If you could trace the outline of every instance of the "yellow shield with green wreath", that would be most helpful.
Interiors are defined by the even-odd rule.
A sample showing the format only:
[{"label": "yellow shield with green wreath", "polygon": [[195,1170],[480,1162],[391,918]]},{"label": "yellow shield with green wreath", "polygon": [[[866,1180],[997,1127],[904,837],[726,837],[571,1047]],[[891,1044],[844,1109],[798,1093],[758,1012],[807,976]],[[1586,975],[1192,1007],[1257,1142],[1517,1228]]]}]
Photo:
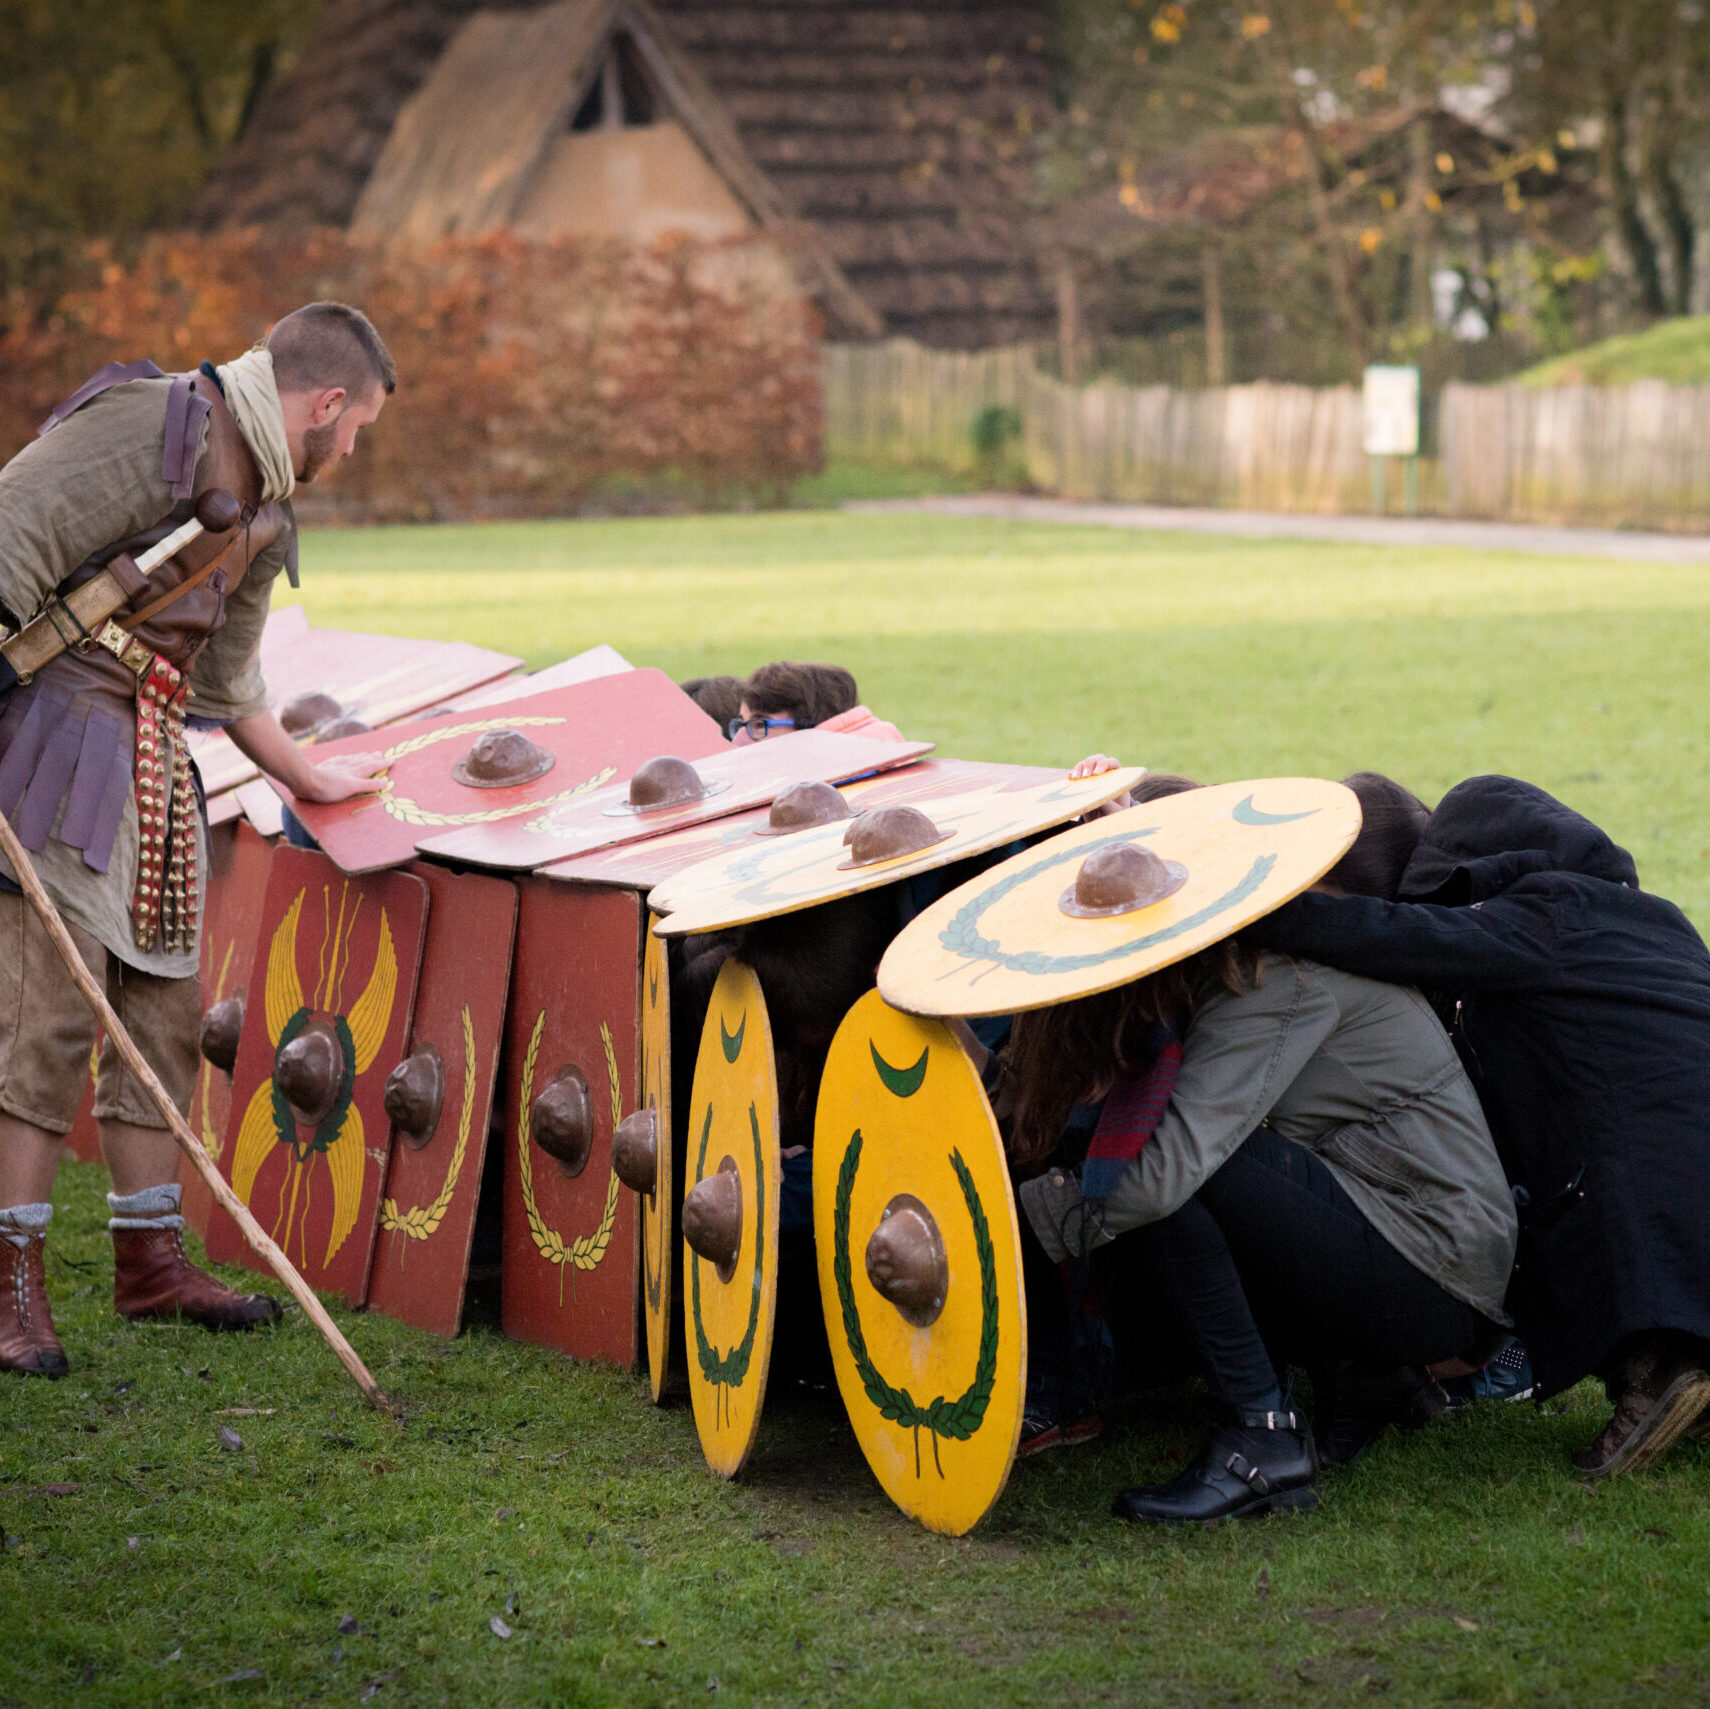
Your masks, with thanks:
[{"label": "yellow shield with green wreath", "polygon": [[780,1169],[775,1066],[769,1020],[759,981],[751,969],[733,959],[724,963],[713,991],[697,1057],[688,1130],[683,1214],[685,1322],[691,1392],[696,1425],[708,1463],[723,1476],[735,1477],[752,1449],[762,1409],[771,1349],[777,1284]]},{"label": "yellow shield with green wreath", "polygon": [[814,1222],[820,1285],[836,1376],[863,1452],[882,1486],[902,1510],[933,1530],[960,1536],[985,1516],[1005,1485],[1018,1441],[1025,1393],[1026,1321],[1015,1207],[1000,1136],[972,1062],[947,1025],[894,1011],[875,990],[856,1003],[837,1033],[824,1072],[816,1119],[813,1179]]}]

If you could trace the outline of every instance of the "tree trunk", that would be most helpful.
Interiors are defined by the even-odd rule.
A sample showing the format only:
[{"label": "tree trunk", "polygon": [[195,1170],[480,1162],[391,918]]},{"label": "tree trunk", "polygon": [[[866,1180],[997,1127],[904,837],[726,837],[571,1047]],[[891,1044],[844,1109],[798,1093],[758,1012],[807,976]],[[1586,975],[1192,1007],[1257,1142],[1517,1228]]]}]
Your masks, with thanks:
[{"label": "tree trunk", "polygon": [[1677,314],[1690,314],[1693,295],[1696,237],[1695,223],[1673,170],[1673,142],[1678,120],[1671,101],[1663,98],[1649,128],[1645,153],[1645,182],[1663,226],[1671,274],[1670,310]]},{"label": "tree trunk", "polygon": [[1656,246],[1643,220],[1636,184],[1627,162],[1629,135],[1627,98],[1624,92],[1609,87],[1605,92],[1604,111],[1603,161],[1617,233],[1632,265],[1640,305],[1647,314],[1661,316],[1668,313]]},{"label": "tree trunk", "polygon": [[1078,283],[1073,261],[1066,257],[1060,261],[1057,280],[1058,332],[1060,377],[1066,385],[1079,384],[1079,346],[1082,335]]},{"label": "tree trunk", "polygon": [[1426,198],[1429,193],[1432,153],[1429,121],[1422,117],[1414,120],[1409,129],[1409,167],[1408,204],[1410,235],[1410,316],[1422,334],[1429,336],[1434,329],[1435,319],[1431,286],[1433,223]]},{"label": "tree trunk", "polygon": [[1227,382],[1226,340],[1221,273],[1221,255],[1216,243],[1208,243],[1202,251],[1204,332],[1206,352],[1206,378],[1208,386],[1222,386]]}]

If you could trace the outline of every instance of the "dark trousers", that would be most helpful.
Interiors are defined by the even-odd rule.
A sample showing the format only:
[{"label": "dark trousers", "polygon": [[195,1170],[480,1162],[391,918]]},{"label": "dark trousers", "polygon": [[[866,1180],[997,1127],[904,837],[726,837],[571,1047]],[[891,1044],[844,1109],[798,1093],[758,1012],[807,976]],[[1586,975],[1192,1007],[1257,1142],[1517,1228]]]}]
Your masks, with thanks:
[{"label": "dark trousers", "polygon": [[1319,1157],[1268,1129],[1259,1129],[1174,1215],[1122,1237],[1135,1242],[1145,1276],[1186,1320],[1208,1378],[1224,1400],[1237,1407],[1259,1405],[1279,1387],[1278,1364],[1297,1363],[1310,1369],[1346,1359],[1390,1365],[1431,1363],[1461,1354],[1493,1329],[1483,1314],[1449,1294],[1399,1254],[1369,1222]]}]

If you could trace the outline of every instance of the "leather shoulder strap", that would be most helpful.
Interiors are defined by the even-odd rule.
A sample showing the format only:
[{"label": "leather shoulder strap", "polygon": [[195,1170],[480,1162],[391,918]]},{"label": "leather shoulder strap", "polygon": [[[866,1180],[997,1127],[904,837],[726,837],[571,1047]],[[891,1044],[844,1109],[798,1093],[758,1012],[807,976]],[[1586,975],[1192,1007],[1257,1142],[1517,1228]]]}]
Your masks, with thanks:
[{"label": "leather shoulder strap", "polygon": [[164,378],[163,372],[152,360],[143,359],[127,364],[114,361],[107,364],[68,397],[54,407],[37,431],[38,437],[43,436],[96,396],[118,385],[145,378]]}]

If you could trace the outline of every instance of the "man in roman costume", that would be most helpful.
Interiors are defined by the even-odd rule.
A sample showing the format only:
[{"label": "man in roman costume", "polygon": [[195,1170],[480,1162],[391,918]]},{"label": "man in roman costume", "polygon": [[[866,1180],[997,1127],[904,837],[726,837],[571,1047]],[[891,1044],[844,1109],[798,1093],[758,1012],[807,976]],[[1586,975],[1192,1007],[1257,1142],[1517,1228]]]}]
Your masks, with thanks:
[{"label": "man in roman costume", "polygon": [[[257,656],[275,577],[282,568],[296,586],[296,533],[289,497],[349,455],[396,385],[395,365],[373,325],[355,308],[321,301],[284,317],[261,344],[228,363],[168,376],[151,363],[111,364],[54,410],[35,441],[0,469],[0,636],[44,618],[65,645],[48,663],[0,670],[0,802],[90,969],[181,1110],[188,1107],[196,1072],[201,1008],[197,959],[207,873],[207,829],[184,737],[186,723],[222,725],[248,759],[303,799],[330,803],[380,786],[364,760],[312,762],[272,715]],[[0,1369],[57,1377],[68,1369],[46,1301],[43,1254],[56,1171],[90,1065],[95,1020],[4,861],[0,861]],[[115,1261],[115,1309],[128,1318],[181,1317],[213,1329],[247,1328],[280,1315],[271,1297],[237,1293],[190,1263],[181,1246],[177,1148],[163,1117],[107,1040],[98,1061],[94,1110],[113,1190],[108,1196]],[[200,498],[218,488],[237,501],[237,526],[202,534],[145,576],[135,559],[191,517]],[[85,626],[67,597],[103,575],[129,600],[110,617]]]}]

